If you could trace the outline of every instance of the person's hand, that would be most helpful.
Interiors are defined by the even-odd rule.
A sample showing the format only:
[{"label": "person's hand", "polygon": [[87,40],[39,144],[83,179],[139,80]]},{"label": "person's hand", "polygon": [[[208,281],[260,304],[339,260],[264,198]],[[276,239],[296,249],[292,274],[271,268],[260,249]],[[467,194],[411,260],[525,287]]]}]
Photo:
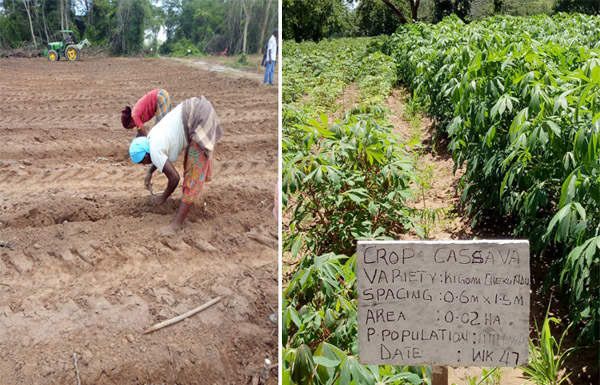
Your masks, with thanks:
[{"label": "person's hand", "polygon": [[158,206],[162,205],[166,200],[167,199],[163,198],[163,195],[158,195],[160,196],[156,196],[152,197],[152,201],[153,205]]},{"label": "person's hand", "polygon": [[149,169],[145,178],[144,183],[146,189],[149,189],[150,187],[150,183],[152,178],[153,172],[152,174],[151,169]]},{"label": "person's hand", "polygon": [[269,59],[268,62],[269,66],[272,62],[271,59]]}]

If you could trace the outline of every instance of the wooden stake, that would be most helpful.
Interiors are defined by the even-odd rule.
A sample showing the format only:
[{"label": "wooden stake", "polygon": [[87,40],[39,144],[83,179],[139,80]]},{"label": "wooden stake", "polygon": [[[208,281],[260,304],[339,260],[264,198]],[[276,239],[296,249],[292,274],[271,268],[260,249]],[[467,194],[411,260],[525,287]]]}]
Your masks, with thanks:
[{"label": "wooden stake", "polygon": [[178,322],[195,314],[207,308],[220,301],[222,297],[217,297],[206,303],[198,307],[183,314],[162,322],[154,325],[143,332],[143,334],[147,334],[160,329]]},{"label": "wooden stake", "polygon": [[432,366],[432,385],[448,385],[448,368],[445,366]]},{"label": "wooden stake", "polygon": [[78,367],[76,354],[75,352],[73,356],[75,369],[76,371],[76,375],[77,385],[81,385],[80,375]]}]

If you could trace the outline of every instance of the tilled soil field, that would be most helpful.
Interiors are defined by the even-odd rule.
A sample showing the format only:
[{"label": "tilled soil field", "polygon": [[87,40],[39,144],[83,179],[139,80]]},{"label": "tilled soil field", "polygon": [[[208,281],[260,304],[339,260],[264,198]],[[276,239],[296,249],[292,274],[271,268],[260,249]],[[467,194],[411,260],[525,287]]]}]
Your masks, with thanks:
[{"label": "tilled soil field", "polygon": [[[277,329],[268,319],[277,308],[277,226],[273,214],[273,195],[277,177],[278,130],[277,87],[262,86],[262,73],[225,70],[189,60],[86,57],[78,62],[49,62],[45,59],[0,59],[0,311],[0,384],[77,384],[77,370],[82,384],[242,384],[257,381],[266,358],[278,362]],[[155,230],[174,219],[181,195],[181,184],[163,206],[153,206],[143,182],[147,166],[132,164],[127,151],[135,132],[121,128],[120,111],[154,88],[168,89],[174,106],[190,97],[204,95],[214,105],[225,133],[215,152],[213,181],[205,185],[201,202],[193,207],[178,235],[160,237]],[[146,335],[142,333],[148,327],[197,307],[220,295],[222,301],[183,321]],[[154,193],[164,190],[167,178],[156,171],[153,178]],[[276,384],[278,367],[270,367],[266,383]],[[174,166],[182,176],[183,168],[181,155]]]}]

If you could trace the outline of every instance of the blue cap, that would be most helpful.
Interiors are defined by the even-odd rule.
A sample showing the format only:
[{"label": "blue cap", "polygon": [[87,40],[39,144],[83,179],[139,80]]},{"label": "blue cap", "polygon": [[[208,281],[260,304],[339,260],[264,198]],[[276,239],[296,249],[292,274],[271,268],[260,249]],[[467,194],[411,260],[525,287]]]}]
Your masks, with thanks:
[{"label": "blue cap", "polygon": [[135,138],[131,143],[129,150],[130,156],[134,163],[140,163],[147,153],[149,153],[149,142],[146,136],[141,136]]}]

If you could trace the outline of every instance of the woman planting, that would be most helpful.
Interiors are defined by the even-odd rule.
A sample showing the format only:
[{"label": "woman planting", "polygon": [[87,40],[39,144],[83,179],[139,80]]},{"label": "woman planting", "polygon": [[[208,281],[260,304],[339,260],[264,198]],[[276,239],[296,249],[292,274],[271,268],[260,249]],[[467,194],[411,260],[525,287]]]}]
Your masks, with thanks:
[{"label": "woman planting", "polygon": [[181,153],[185,152],[184,169],[183,194],[178,212],[171,224],[159,229],[160,234],[172,234],[179,230],[192,205],[198,201],[205,182],[210,180],[212,173],[212,155],[216,145],[223,134],[218,118],[210,102],[203,97],[185,100],[158,122],[147,136],[140,135],[133,140],[130,146],[130,155],[133,163],[152,164],[145,178],[145,185],[149,188],[152,175],[157,169],[168,177],[168,184],[164,192],[160,195],[153,197],[153,204],[162,205],[173,192],[179,183],[180,177],[173,164]]},{"label": "woman planting", "polygon": [[131,107],[127,106],[122,111],[121,119],[123,127],[127,129],[131,129],[136,126],[138,130],[137,136],[145,136],[147,133],[143,126],[143,124],[155,117],[157,123],[171,111],[171,104],[170,97],[167,91],[163,89],[156,89],[149,92],[137,101],[132,111]]}]

